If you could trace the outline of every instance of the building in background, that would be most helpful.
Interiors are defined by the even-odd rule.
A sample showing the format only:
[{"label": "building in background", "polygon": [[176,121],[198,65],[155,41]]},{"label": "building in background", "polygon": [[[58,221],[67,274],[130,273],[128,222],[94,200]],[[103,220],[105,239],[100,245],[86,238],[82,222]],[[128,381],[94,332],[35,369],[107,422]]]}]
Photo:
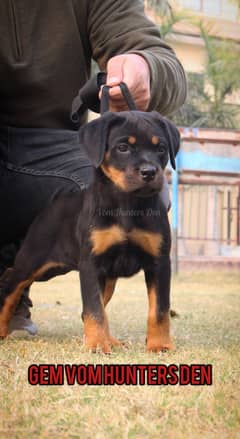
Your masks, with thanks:
[{"label": "building in background", "polygon": [[[215,265],[240,267],[240,130],[206,128],[186,125],[180,127],[182,138],[182,145],[178,160],[179,173],[178,178],[177,250],[179,266],[201,267],[207,264],[211,266]],[[201,81],[205,72],[207,57],[206,47],[197,23],[200,19],[210,35],[218,39],[220,45],[225,39],[240,45],[240,32],[239,9],[236,2],[229,0],[179,0],[168,2],[175,14],[183,18],[176,22],[165,38],[173,48],[188,74],[193,74]],[[146,12],[161,28],[161,16],[158,9],[164,3],[160,0],[145,1]],[[236,93],[228,98],[231,104],[240,105],[240,94]],[[173,204],[172,216],[177,207]]]},{"label": "building in background", "polygon": [[[206,60],[206,52],[203,40],[201,38],[199,28],[192,23],[195,19],[201,19],[206,25],[211,35],[220,39],[228,39],[240,44],[240,16],[239,9],[236,2],[229,0],[179,0],[177,1],[168,1],[175,12],[181,11],[183,15],[186,11],[186,19],[180,21],[175,24],[171,33],[165,38],[172,46],[187,72],[200,73],[204,72]],[[150,1],[145,0],[145,6],[146,12],[150,18],[154,20],[157,24],[161,25],[161,21],[160,16],[156,13],[156,9],[151,6],[155,3]],[[161,0],[155,2],[160,4]],[[193,20],[187,18],[192,16]]]}]

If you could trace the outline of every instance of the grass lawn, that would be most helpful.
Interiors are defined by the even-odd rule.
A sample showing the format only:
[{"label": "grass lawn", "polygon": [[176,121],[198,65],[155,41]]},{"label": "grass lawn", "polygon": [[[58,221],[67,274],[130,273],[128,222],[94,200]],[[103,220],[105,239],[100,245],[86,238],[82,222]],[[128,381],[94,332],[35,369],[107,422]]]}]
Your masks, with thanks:
[{"label": "grass lawn", "polygon": [[[172,280],[172,307],[181,315],[172,321],[172,332],[176,349],[169,353],[147,354],[144,347],[147,315],[147,297],[142,273],[133,278],[119,281],[115,295],[107,308],[112,334],[127,342],[128,349],[115,348],[112,355],[85,353],[82,342],[83,327],[81,320],[81,305],[78,279],[75,273],[56,278],[46,283],[35,283],[31,291],[34,303],[33,318],[39,327],[39,334],[32,338],[24,333],[15,333],[0,344],[0,438],[45,438],[148,439],[240,438],[240,366],[239,344],[240,332],[239,316],[240,308],[240,277],[238,273],[216,272],[202,273],[184,273]],[[32,363],[71,364],[107,363],[122,364],[213,364],[213,386],[78,386],[32,386],[27,383],[27,369]]]}]

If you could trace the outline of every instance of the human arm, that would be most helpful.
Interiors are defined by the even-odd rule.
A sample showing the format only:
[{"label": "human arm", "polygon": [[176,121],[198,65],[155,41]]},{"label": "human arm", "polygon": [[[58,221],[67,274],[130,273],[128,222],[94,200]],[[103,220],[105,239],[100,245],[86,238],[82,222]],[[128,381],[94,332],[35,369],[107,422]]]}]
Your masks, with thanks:
[{"label": "human arm", "polygon": [[[154,109],[159,111],[163,114],[168,114],[176,110],[184,103],[186,96],[186,81],[183,69],[172,49],[161,39],[158,29],[153,23],[146,18],[143,11],[143,4],[137,0],[119,0],[115,1],[111,0],[93,0],[89,2],[88,17],[88,29],[89,39],[92,50],[93,57],[98,63],[101,70],[108,70],[115,57],[119,55],[134,54],[143,60],[141,71],[139,78],[143,88],[147,90],[149,86],[145,86],[141,78],[145,77],[145,85],[150,80],[150,97],[148,110]],[[125,80],[127,66],[127,78],[131,83],[128,64],[125,60],[123,72],[123,80]],[[131,92],[136,84],[136,70],[132,76],[133,80],[129,87]],[[150,78],[145,74],[143,65],[149,67]],[[136,89],[132,95],[136,98]],[[122,69],[121,60],[117,59]]]}]

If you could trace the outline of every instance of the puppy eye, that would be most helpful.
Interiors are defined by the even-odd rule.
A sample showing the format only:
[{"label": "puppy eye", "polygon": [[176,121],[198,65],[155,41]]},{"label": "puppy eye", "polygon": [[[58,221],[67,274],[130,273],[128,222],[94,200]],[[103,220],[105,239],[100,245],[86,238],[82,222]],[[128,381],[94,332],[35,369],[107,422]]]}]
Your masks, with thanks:
[{"label": "puppy eye", "polygon": [[124,152],[129,152],[129,146],[126,144],[119,144],[117,148],[119,152],[126,153]]},{"label": "puppy eye", "polygon": [[157,152],[160,154],[164,154],[166,152],[166,148],[164,144],[162,143],[160,143],[157,147]]}]

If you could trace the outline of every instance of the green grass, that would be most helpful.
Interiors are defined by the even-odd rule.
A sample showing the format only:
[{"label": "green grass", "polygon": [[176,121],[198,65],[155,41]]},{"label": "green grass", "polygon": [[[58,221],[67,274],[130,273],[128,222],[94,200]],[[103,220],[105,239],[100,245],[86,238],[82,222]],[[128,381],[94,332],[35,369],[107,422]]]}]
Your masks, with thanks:
[{"label": "green grass", "polygon": [[[181,274],[172,281],[172,308],[178,311],[180,318],[172,320],[172,332],[176,349],[169,353],[147,354],[144,347],[147,312],[147,297],[142,274],[128,280],[120,280],[115,295],[107,308],[112,334],[127,342],[127,349],[115,349],[111,356],[85,352],[82,342],[83,327],[81,320],[81,305],[77,274],[72,274],[44,283],[35,283],[31,291],[34,303],[33,318],[39,327],[39,335],[33,338],[23,333],[16,333],[0,343],[0,438],[56,438],[137,439],[240,438],[239,356],[239,325],[240,279],[238,273],[210,272]],[[211,363],[213,367],[213,386],[207,386],[66,386],[30,386],[27,381],[27,370],[31,363],[75,363],[79,364],[98,363],[113,363],[176,364]]]}]

